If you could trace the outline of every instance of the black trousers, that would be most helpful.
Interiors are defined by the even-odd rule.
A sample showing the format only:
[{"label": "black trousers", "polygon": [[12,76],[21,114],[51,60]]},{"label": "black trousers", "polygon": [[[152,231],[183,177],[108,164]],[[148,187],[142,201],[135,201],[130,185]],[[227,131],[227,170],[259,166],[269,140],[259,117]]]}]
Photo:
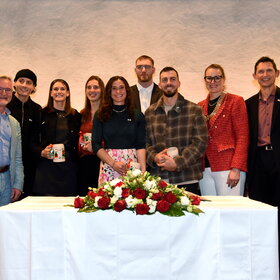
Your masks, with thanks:
[{"label": "black trousers", "polygon": [[[256,159],[253,167],[250,171],[248,185],[250,198],[256,200],[278,207],[278,251],[280,256],[280,213],[279,209],[280,203],[280,169],[275,161],[273,151],[268,151],[260,149],[257,149],[256,154]],[[268,226],[267,224],[263,226]],[[280,262],[279,267],[280,269]]]},{"label": "black trousers", "polygon": [[202,195],[201,194],[199,187],[199,183],[194,183],[192,184],[178,185],[179,188],[185,188],[187,192],[188,191],[198,195]]},{"label": "black trousers", "polygon": [[260,149],[256,149],[256,157],[253,168],[251,168],[249,176],[248,186],[249,190],[249,197],[253,199],[275,206],[280,206],[280,169],[276,162],[274,158],[273,151],[268,151]]}]

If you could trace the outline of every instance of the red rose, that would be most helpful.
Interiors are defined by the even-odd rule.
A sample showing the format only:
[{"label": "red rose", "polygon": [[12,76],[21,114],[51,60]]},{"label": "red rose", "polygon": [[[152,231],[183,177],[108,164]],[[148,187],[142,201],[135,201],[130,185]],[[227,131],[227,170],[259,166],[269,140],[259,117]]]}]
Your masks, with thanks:
[{"label": "red rose", "polygon": [[117,200],[114,206],[114,210],[118,212],[119,212],[123,211],[126,207],[126,205],[127,205],[125,200]]},{"label": "red rose", "polygon": [[160,200],[163,196],[163,193],[161,192],[157,192],[159,193],[154,193],[151,198],[152,200],[156,200],[156,201]]},{"label": "red rose", "polygon": [[94,199],[97,195],[98,194],[92,191],[89,191],[87,195],[92,198]]},{"label": "red rose", "polygon": [[158,186],[162,188],[163,189],[168,185],[165,181],[161,180],[160,180],[158,184]]},{"label": "red rose", "polygon": [[158,201],[156,208],[159,212],[166,212],[168,211],[170,207],[170,203],[164,200],[159,200],[161,201]]},{"label": "red rose", "polygon": [[146,198],[146,191],[144,189],[136,188],[134,192],[134,196],[138,199],[142,199]]},{"label": "red rose", "polygon": [[130,194],[130,189],[128,188],[123,188],[122,191],[122,196],[123,198],[127,198]]},{"label": "red rose", "polygon": [[168,191],[170,192],[166,193],[164,197],[166,201],[167,201],[172,204],[176,202],[177,201],[177,197],[171,192],[173,191]]},{"label": "red rose", "polygon": [[100,188],[97,193],[97,196],[103,196],[107,193],[104,191],[104,188]]},{"label": "red rose", "polygon": [[116,187],[120,187],[125,184],[124,183],[124,182],[121,181],[119,182],[114,186]]},{"label": "red rose", "polygon": [[74,203],[74,207],[77,208],[83,208],[85,206],[84,199],[79,197],[79,196],[75,198]]},{"label": "red rose", "polygon": [[144,215],[148,213],[150,208],[147,204],[137,204],[136,207],[136,214],[139,215]]},{"label": "red rose", "polygon": [[191,195],[190,198],[192,204],[195,205],[200,205],[200,197],[195,195]]},{"label": "red rose", "polygon": [[105,197],[101,197],[98,201],[97,203],[99,208],[103,209],[107,209],[109,207],[110,199],[111,198]]}]

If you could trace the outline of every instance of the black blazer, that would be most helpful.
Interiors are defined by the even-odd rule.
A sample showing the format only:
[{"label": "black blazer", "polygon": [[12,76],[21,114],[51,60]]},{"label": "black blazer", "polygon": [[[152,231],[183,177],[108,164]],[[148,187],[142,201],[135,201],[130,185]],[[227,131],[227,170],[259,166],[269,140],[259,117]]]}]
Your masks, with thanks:
[{"label": "black blazer", "polygon": [[[41,152],[47,145],[55,143],[56,133],[57,115],[55,111],[49,112],[45,108],[41,110],[40,121],[35,123],[32,134],[31,149],[33,154],[37,159],[41,159]],[[78,154],[77,150],[78,146],[79,133],[81,122],[81,115],[75,109],[75,113],[67,115],[66,118],[68,123],[69,135],[69,144],[64,148],[69,151],[72,159],[78,159]]]},{"label": "black blazer", "polygon": [[[249,126],[250,132],[250,142],[248,158],[248,170],[249,168],[248,180],[250,181],[251,174],[253,164],[255,160],[255,156],[257,147],[258,137],[258,114],[259,92],[257,94],[246,100],[246,104],[248,113]],[[280,88],[276,86],[276,91],[272,117],[271,132],[270,136],[271,138],[271,144],[273,148],[273,154],[279,171],[280,173]]]},{"label": "black blazer", "polygon": [[[131,93],[133,100],[134,105],[136,110],[141,111],[141,105],[140,101],[139,92],[137,86],[138,85],[134,85],[130,87]],[[162,92],[158,85],[154,83],[154,85],[151,97],[150,105],[158,101],[161,96],[162,96]]]}]

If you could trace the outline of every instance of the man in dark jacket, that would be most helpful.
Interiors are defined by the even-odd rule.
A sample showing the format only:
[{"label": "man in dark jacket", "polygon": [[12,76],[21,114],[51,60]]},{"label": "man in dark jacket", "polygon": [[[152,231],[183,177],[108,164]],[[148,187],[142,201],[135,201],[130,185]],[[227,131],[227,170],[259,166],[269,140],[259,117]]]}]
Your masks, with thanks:
[{"label": "man in dark jacket", "polygon": [[32,190],[35,173],[35,164],[29,149],[31,132],[34,122],[38,121],[39,117],[39,111],[42,107],[40,105],[31,100],[30,95],[34,93],[36,89],[37,83],[37,78],[35,74],[31,70],[27,69],[23,69],[18,71],[14,79],[14,93],[11,102],[6,106],[10,109],[12,117],[15,117],[20,124],[21,128],[22,140],[22,154],[24,169],[24,176],[23,197],[27,196],[32,194]]},{"label": "man in dark jacket", "polygon": [[153,82],[153,75],[155,71],[154,64],[154,60],[150,57],[146,55],[143,55],[136,59],[135,65],[136,63],[135,72],[139,82],[131,87],[131,92],[133,99],[134,104],[136,109],[144,113],[149,106],[154,103],[158,101],[162,94],[162,92],[159,88],[158,85]]}]

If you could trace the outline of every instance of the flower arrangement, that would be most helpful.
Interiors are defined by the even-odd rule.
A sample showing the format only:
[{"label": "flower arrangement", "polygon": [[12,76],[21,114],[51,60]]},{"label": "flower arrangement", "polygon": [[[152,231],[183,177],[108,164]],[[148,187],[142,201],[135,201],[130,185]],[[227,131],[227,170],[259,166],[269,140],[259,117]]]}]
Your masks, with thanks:
[{"label": "flower arrangement", "polygon": [[200,197],[192,194],[190,194],[183,189],[171,184],[168,184],[159,177],[153,176],[148,172],[143,173],[137,169],[129,169],[127,175],[102,184],[99,188],[89,188],[89,191],[85,198],[76,197],[74,201],[74,207],[79,208],[78,212],[93,212],[99,210],[112,209],[118,212],[122,211],[125,209],[133,211],[138,215],[153,214],[157,211],[168,216],[181,216],[185,215],[184,211],[198,215],[204,212],[197,207],[200,203]]}]

